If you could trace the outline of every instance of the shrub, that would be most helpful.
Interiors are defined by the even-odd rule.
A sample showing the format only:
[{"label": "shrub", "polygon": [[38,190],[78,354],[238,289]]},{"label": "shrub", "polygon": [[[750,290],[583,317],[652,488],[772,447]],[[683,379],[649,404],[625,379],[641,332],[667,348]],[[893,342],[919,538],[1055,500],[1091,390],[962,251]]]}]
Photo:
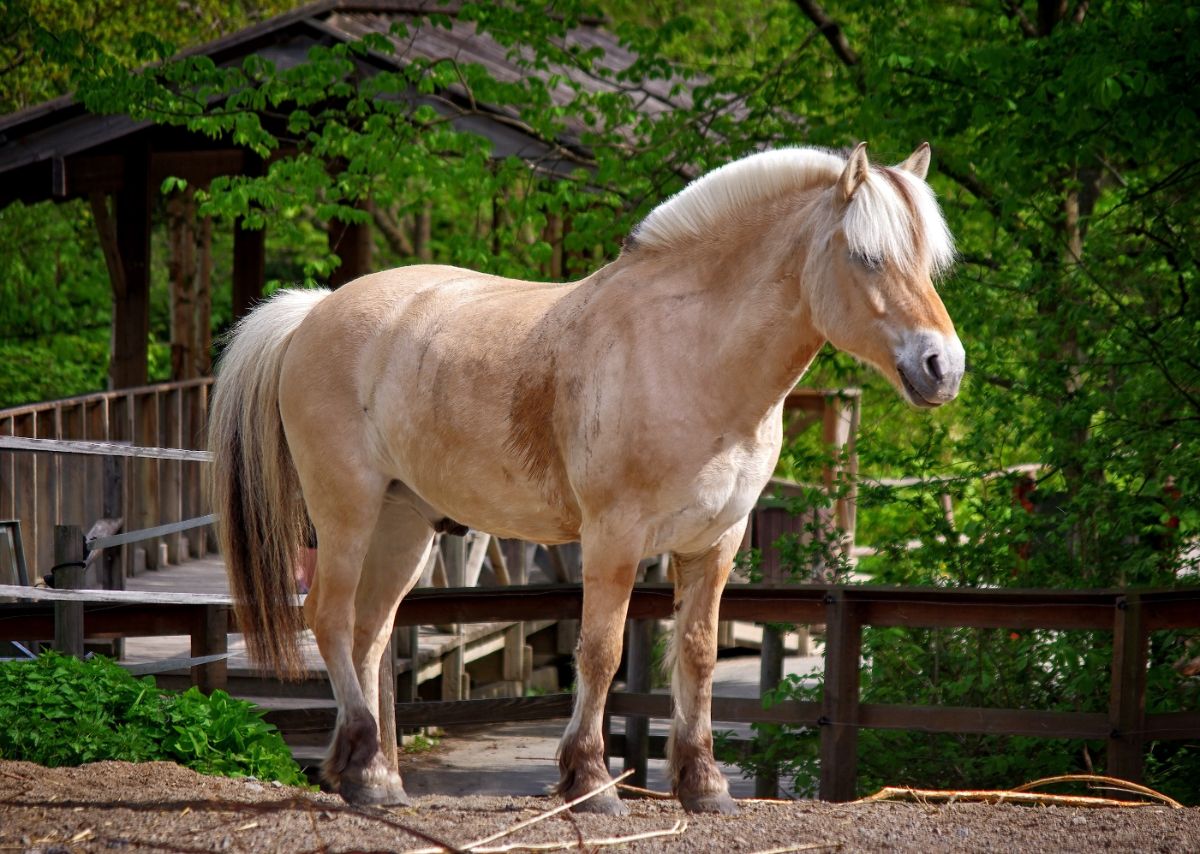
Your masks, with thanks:
[{"label": "shrub", "polygon": [[194,687],[180,693],[159,690],[152,677],[136,678],[109,659],[95,656],[87,662],[48,651],[35,660],[0,663],[0,758],[26,760],[53,767],[107,760],[140,761],[169,760],[202,773],[226,776],[248,776],[302,786],[307,782],[275,727],[262,719],[264,713],[252,704],[218,690],[207,696]]}]

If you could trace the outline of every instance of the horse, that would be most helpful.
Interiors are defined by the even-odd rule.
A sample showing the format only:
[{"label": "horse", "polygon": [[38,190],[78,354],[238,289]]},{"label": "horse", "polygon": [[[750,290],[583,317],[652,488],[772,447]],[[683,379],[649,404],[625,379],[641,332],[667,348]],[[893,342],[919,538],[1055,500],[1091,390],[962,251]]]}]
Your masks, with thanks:
[{"label": "horse", "polygon": [[[871,165],[863,142],[847,156],[811,147],[758,152],[706,174],[654,209],[629,235],[617,259],[581,280],[564,284],[518,281],[447,266],[416,265],[366,275],[337,289],[282,290],[238,322],[223,358],[212,401],[210,489],[239,622],[253,657],[286,676],[300,667],[296,635],[305,623],[312,628],[338,702],[337,724],[323,769],[324,780],[352,804],[408,804],[395,759],[380,752],[378,669],[399,602],[419,578],[437,530],[458,525],[543,544],[581,541],[583,598],[573,713],[558,747],[559,795],[569,801],[610,782],[601,740],[604,703],[622,653],[622,634],[637,567],[644,556],[671,553],[675,590],[669,766],[673,791],[686,811],[728,813],[737,810],[713,756],[710,712],[719,601],[752,508],[771,475],[781,449],[783,400],[827,341],[879,370],[912,406],[935,407],[957,396],[965,353],[933,281],[953,262],[953,241],[926,178],[931,156],[926,143],[895,167]],[[315,578],[300,615],[294,605],[294,568],[310,522],[320,543]],[[618,815],[627,810],[611,789],[574,809]]]}]

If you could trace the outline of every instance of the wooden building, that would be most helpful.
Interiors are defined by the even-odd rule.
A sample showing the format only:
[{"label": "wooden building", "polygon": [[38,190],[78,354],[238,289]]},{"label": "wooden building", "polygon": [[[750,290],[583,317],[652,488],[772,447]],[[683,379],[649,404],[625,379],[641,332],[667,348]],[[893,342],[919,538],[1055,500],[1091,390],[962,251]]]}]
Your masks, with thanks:
[{"label": "wooden building", "polygon": [[[257,156],[226,141],[121,115],[93,115],[69,95],[0,118],[0,208],[17,200],[27,203],[85,198],[90,202],[112,285],[112,342],[109,388],[139,387],[147,382],[151,234],[157,193],[166,177],[184,177],[190,187],[203,186],[219,175],[254,175],[265,166]],[[208,57],[219,66],[235,66],[255,54],[284,69],[304,62],[311,48],[353,41],[370,32],[389,36],[393,22],[405,23],[411,29],[394,54],[368,53],[357,60],[363,74],[395,68],[413,57],[454,57],[458,62],[482,64],[497,80],[517,80],[527,73],[506,48],[455,16],[451,5],[395,0],[322,0],[188,51]],[[552,170],[575,165],[569,155],[580,152],[577,134],[569,128],[565,139],[540,140],[505,108],[469,103],[468,93],[452,87],[428,102],[449,117],[458,128],[488,137],[495,157],[517,156],[538,161],[539,168]],[[210,293],[204,263],[184,250],[173,254],[173,274],[185,279],[195,270],[203,285],[174,299],[179,316],[190,323],[192,336],[171,343],[180,357],[174,379],[207,374]],[[235,317],[243,315],[262,294],[264,278],[264,232],[241,227],[234,225],[232,296]],[[369,225],[330,222],[330,240],[342,262],[329,280],[335,286],[371,270]],[[594,21],[575,30],[569,38],[583,47],[603,47],[607,66],[622,69],[635,59]],[[668,85],[652,80],[646,84],[641,109],[656,113],[672,107]],[[173,239],[188,243],[182,208],[187,199],[171,198],[165,208]],[[549,69],[538,73],[566,75],[593,90],[615,89],[610,82],[569,69]],[[420,24],[420,9],[451,9],[452,26],[448,29]],[[559,103],[573,98],[573,89],[561,82],[552,91]]]}]

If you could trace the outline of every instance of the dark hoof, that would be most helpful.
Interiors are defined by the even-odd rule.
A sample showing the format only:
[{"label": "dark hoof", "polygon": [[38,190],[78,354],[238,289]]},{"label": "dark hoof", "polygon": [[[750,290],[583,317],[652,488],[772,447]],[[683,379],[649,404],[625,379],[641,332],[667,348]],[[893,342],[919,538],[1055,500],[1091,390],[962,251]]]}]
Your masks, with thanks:
[{"label": "dark hoof", "polygon": [[389,781],[383,784],[369,785],[343,779],[339,788],[339,793],[346,802],[358,806],[412,806],[412,801],[406,793],[398,777],[393,781]]},{"label": "dark hoof", "polygon": [[613,816],[623,816],[629,814],[629,809],[617,796],[610,794],[602,794],[591,798],[572,807],[572,812]]},{"label": "dark hoof", "polygon": [[730,815],[737,814],[739,810],[735,802],[727,792],[722,793],[685,796],[680,794],[680,801],[685,810],[690,813],[704,813]]}]

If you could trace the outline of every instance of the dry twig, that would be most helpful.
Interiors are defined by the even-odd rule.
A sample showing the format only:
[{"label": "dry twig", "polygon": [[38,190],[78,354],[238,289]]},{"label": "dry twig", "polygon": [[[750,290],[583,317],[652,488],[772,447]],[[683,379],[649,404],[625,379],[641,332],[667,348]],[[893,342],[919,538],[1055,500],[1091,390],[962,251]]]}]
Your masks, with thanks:
[{"label": "dry twig", "polygon": [[1112,789],[1151,797],[1173,808],[1184,808],[1178,802],[1147,787],[1116,778],[1093,775],[1064,775],[1034,781],[1010,790],[928,790],[905,787],[886,787],[871,795],[854,802],[858,804],[891,800],[910,800],[920,802],[979,802],[995,804],[1007,803],[1080,807],[1141,807],[1157,805],[1147,801],[1129,801],[1081,795],[1064,795],[1030,792],[1029,789],[1058,782],[1100,782]]},{"label": "dry twig", "polygon": [[517,823],[507,829],[475,841],[464,846],[466,850],[471,850],[531,826],[590,799],[595,796],[615,786],[634,772],[630,769],[614,779],[569,802],[563,804],[525,821]]},{"label": "dry twig", "polygon": [[619,784],[618,789],[647,799],[668,800],[674,799],[674,795],[668,792],[661,792],[627,784]]},{"label": "dry twig", "polygon": [[1114,777],[1091,774],[1075,774],[1071,775],[1062,775],[1039,779],[1014,788],[1013,792],[1023,792],[1046,785],[1064,782],[1078,782],[1103,784],[1094,788],[1103,788],[1130,793],[1140,794],[1160,801],[1175,809],[1180,809],[1184,806],[1168,796],[1140,784]]},{"label": "dry twig", "polygon": [[844,844],[841,842],[819,842],[817,843],[807,843],[778,847],[754,852],[753,854],[790,854],[793,852],[808,851],[822,849],[840,850]]},{"label": "dry twig", "polygon": [[[483,854],[490,851],[533,850],[527,845],[516,845],[512,847],[499,846],[492,848],[483,848],[489,843],[510,835],[552,817],[613,787],[634,772],[630,769],[616,778],[571,801],[549,810],[490,835],[466,844],[454,850]],[[448,847],[441,847],[414,849],[404,852],[404,854],[442,854]],[[571,840],[567,847],[577,845],[577,840]],[[561,847],[561,843],[549,843]],[[544,850],[557,850],[553,848]]]},{"label": "dry twig", "polygon": [[670,828],[647,831],[641,833],[618,837],[611,837],[591,839],[575,839],[544,843],[512,843],[501,846],[470,848],[471,854],[509,854],[520,851],[537,852],[544,852],[573,849],[588,850],[601,847],[622,845],[627,843],[683,834],[687,827],[687,820],[679,820]]}]

